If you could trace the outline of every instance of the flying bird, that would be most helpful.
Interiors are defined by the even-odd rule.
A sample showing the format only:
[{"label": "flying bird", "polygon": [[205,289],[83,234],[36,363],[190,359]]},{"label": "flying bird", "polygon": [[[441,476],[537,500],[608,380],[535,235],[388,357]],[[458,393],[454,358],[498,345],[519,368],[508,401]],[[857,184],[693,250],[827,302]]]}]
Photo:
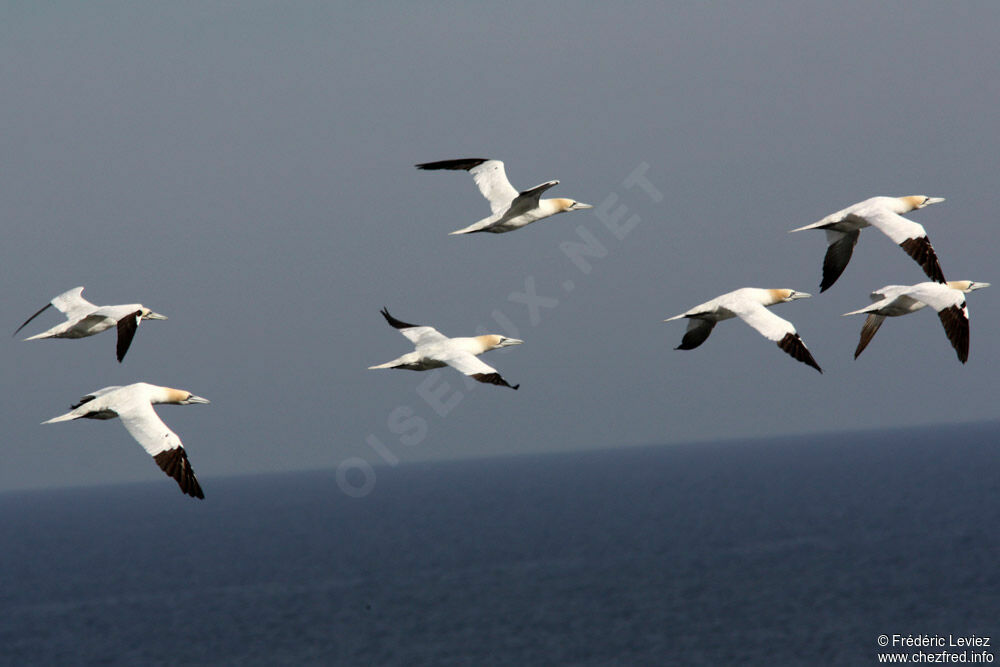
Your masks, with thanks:
[{"label": "flying bird", "polygon": [[369,369],[382,369],[391,368],[421,371],[449,366],[480,382],[504,386],[517,390],[519,385],[511,385],[493,368],[476,357],[482,353],[493,349],[522,344],[522,340],[492,334],[469,337],[448,338],[432,327],[409,324],[401,321],[390,315],[385,307],[381,312],[389,324],[395,328],[415,345],[415,350],[386,363],[369,367]]},{"label": "flying bird", "polygon": [[540,199],[541,194],[558,184],[559,180],[552,180],[535,186],[519,193],[508,181],[503,161],[480,158],[468,158],[416,164],[416,168],[424,170],[464,170],[470,173],[483,196],[490,202],[492,214],[467,227],[451,232],[452,235],[477,232],[504,233],[518,229],[536,221],[561,213],[592,208],[593,206],[565,198]]},{"label": "flying bird", "polygon": [[104,420],[119,417],[126,429],[153,458],[159,467],[169,476],[176,480],[182,492],[196,498],[203,499],[204,495],[194,473],[180,439],[159,417],[153,408],[153,404],[206,404],[210,402],[187,391],[143,383],[137,383],[129,385],[105,387],[82,397],[79,402],[71,406],[72,411],[44,422],[46,424],[83,418]]},{"label": "flying bird", "polygon": [[67,317],[67,321],[53,327],[48,330],[25,339],[30,340],[49,338],[80,338],[94,335],[113,327],[117,327],[117,360],[121,363],[129,348],[140,322],[144,319],[157,320],[167,320],[166,316],[156,313],[141,304],[98,306],[81,297],[84,287],[80,286],[67,291],[57,296],[23,323],[12,335],[15,335],[36,317],[53,306]]},{"label": "flying bird", "polygon": [[978,289],[989,287],[990,283],[963,280],[944,283],[925,282],[909,286],[891,285],[880,288],[870,295],[873,302],[870,306],[843,314],[850,315],[866,313],[867,317],[862,327],[859,342],[854,355],[855,360],[870,342],[886,318],[906,315],[930,306],[937,312],[948,338],[962,363],[967,363],[969,348],[969,320],[965,294]]},{"label": "flying bird", "polygon": [[789,289],[764,289],[748,287],[729,292],[664,321],[669,321],[685,318],[689,320],[687,329],[680,346],[674,349],[687,350],[696,348],[706,340],[717,322],[738,317],[769,340],[775,341],[781,349],[796,359],[814,368],[822,374],[822,371],[790,322],[771,313],[766,307],[779,303],[810,297],[810,294]]},{"label": "flying bird", "polygon": [[826,231],[828,246],[823,265],[821,292],[833,285],[847,266],[859,237],[860,230],[873,225],[896,243],[922,267],[927,276],[936,282],[943,283],[945,280],[935,252],[922,225],[903,218],[901,214],[920,209],[935,203],[944,202],[943,198],[920,196],[890,197],[876,196],[855,204],[830,215],[815,223],[791,230],[793,232],[811,229],[822,229]]}]

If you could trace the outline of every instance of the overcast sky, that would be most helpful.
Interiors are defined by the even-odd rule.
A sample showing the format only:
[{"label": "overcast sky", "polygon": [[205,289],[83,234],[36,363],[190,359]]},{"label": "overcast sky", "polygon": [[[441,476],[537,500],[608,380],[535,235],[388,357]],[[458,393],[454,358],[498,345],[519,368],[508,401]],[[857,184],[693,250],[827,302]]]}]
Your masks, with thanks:
[{"label": "overcast sky", "polygon": [[[1000,4],[925,2],[887,3],[476,3],[7,3],[0,24],[0,86],[4,100],[0,185],[4,231],[0,310],[9,332],[58,293],[81,284],[97,304],[142,303],[170,319],[143,323],[123,364],[115,362],[113,332],[81,340],[20,341],[61,321],[51,309],[4,345],[0,414],[5,434],[0,489],[162,479],[166,490],[182,499],[117,421],[38,425],[97,387],[143,381],[183,388],[212,400],[211,406],[159,407],[160,416],[180,435],[209,498],[213,476],[404,461],[988,420],[996,419],[1000,275],[997,271],[1000,73]],[[859,360],[851,359],[863,318],[840,315],[863,306],[875,287],[925,281],[919,266],[876,230],[864,231],[851,263],[835,286],[819,295],[824,234],[786,232],[875,194],[945,196],[946,202],[909,215],[926,227],[947,277],[998,284],[971,295],[972,341],[968,365],[959,364],[933,312],[888,321]],[[466,173],[417,171],[413,163],[461,157],[502,158],[515,188],[560,179],[550,193],[596,205],[504,235],[447,236],[489,212]],[[815,296],[773,308],[795,325],[825,374],[798,363],[739,321],[723,323],[696,351],[675,351],[686,325],[661,320],[742,286],[789,287]],[[413,348],[378,315],[384,305],[399,318],[462,336],[487,330],[523,338],[526,344],[483,356],[521,390],[466,384],[458,372],[367,371]]]}]

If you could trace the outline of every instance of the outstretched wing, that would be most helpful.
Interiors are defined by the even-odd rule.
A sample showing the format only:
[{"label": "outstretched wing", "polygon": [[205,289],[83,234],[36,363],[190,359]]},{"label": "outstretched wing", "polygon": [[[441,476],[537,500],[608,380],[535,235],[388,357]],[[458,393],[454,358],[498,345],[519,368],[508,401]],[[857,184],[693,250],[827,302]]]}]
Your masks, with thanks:
[{"label": "outstretched wing", "polygon": [[141,320],[142,310],[137,310],[121,318],[117,323],[117,340],[116,351],[118,363],[121,363],[131,344]]},{"label": "outstretched wing", "polygon": [[856,230],[848,232],[843,232],[827,229],[826,234],[829,245],[823,263],[821,287],[821,293],[832,286],[844,271],[852,256],[854,248],[859,238],[860,230]]},{"label": "outstretched wing", "polygon": [[416,325],[403,322],[395,318],[389,314],[388,310],[384,307],[380,312],[389,324],[398,330],[417,347],[445,341],[449,339],[432,327],[428,326]]},{"label": "outstretched wing", "polygon": [[507,211],[503,217],[506,219],[511,218],[538,207],[540,198],[542,193],[558,184],[559,180],[552,180],[529,189],[518,194],[516,198],[511,202]]},{"label": "outstretched wing", "polygon": [[437,358],[460,372],[480,382],[508,387],[517,390],[519,385],[511,385],[499,375],[497,370],[470,353],[454,353],[442,355]]},{"label": "outstretched wing", "polygon": [[429,170],[466,170],[471,174],[482,195],[488,200],[491,206],[491,211],[495,214],[507,209],[519,194],[517,190],[512,186],[506,176],[504,163],[499,160],[476,158],[468,158],[425,163],[415,165],[418,169]]},{"label": "outstretched wing", "polygon": [[50,307],[54,307],[64,314],[68,320],[81,318],[98,307],[80,296],[85,287],[79,286],[57,296],[30,317],[15,330],[14,336],[30,322]]},{"label": "outstretched wing", "polygon": [[694,317],[689,319],[687,329],[680,345],[674,349],[683,350],[688,350],[696,348],[702,344],[708,337],[714,328],[717,321]]},{"label": "outstretched wing", "polygon": [[923,283],[910,290],[908,295],[922,302],[935,309],[944,328],[947,336],[962,363],[967,363],[969,348],[969,314],[964,293],[958,290],[931,284]]},{"label": "outstretched wing", "polygon": [[177,482],[182,492],[190,496],[203,499],[204,494],[196,478],[180,439],[158,416],[150,403],[142,399],[128,402],[125,407],[119,409],[119,417],[128,431],[151,456],[163,471]]},{"label": "outstretched wing", "polygon": [[807,364],[822,373],[821,369],[790,322],[779,317],[757,302],[746,302],[729,307],[741,319],[768,339],[776,342],[781,349],[797,360]]},{"label": "outstretched wing", "polygon": [[928,238],[924,227],[897,214],[882,208],[878,208],[865,212],[865,220],[888,236],[892,241],[898,245],[920,265],[927,276],[936,282],[943,283],[945,279],[936,254]]},{"label": "outstretched wing", "polygon": [[858,344],[853,357],[857,359],[858,357],[867,346],[874,336],[886,318],[882,315],[875,313],[869,313],[862,327]]}]

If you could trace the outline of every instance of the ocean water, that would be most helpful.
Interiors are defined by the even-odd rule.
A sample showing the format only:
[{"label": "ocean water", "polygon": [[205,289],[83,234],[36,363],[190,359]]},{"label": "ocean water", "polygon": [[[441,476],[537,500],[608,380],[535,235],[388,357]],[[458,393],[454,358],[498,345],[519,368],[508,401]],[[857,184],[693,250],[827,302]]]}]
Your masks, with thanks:
[{"label": "ocean water", "polygon": [[1000,636],[1000,423],[913,430],[644,448],[379,468],[373,493],[357,500],[341,493],[332,472],[201,480],[208,499],[200,503],[180,495],[172,482],[1,494],[0,663],[14,665],[69,664],[620,665],[875,665],[879,634]]}]

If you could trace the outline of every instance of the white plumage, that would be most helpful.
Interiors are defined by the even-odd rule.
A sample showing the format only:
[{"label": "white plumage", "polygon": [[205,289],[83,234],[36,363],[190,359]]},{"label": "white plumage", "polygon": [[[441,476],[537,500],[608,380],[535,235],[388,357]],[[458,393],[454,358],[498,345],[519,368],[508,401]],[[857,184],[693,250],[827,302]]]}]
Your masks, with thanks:
[{"label": "white plumage", "polygon": [[415,345],[415,350],[386,363],[369,367],[369,369],[381,369],[394,368],[420,371],[449,366],[480,382],[510,387],[516,390],[520,385],[511,385],[493,368],[477,358],[479,354],[489,350],[523,343],[524,341],[493,334],[470,337],[448,338],[432,327],[409,324],[392,317],[385,308],[381,312],[389,324],[398,330]]},{"label": "white plumage", "polygon": [[892,197],[876,196],[855,204],[830,215],[815,223],[791,230],[793,232],[812,229],[822,229],[826,231],[828,247],[824,260],[821,292],[832,286],[842,273],[850,260],[861,229],[870,226],[876,227],[898,245],[920,265],[928,277],[937,282],[944,282],[944,277],[935,252],[922,225],[903,218],[901,214],[920,209],[935,203],[944,202],[943,198],[921,196]]},{"label": "white plumage", "polygon": [[541,193],[558,184],[558,180],[549,181],[519,193],[508,181],[503,161],[480,158],[469,158],[426,163],[414,165],[419,169],[430,170],[466,170],[471,174],[480,191],[490,204],[492,215],[464,228],[451,232],[452,235],[478,232],[503,233],[518,229],[538,220],[565,212],[592,208],[592,206],[566,198],[540,199]]},{"label": "white plumage", "polygon": [[681,345],[675,349],[689,350],[700,346],[708,337],[717,322],[738,317],[768,339],[776,342],[781,349],[798,360],[823,373],[792,324],[767,310],[767,306],[803,298],[809,298],[809,294],[788,289],[764,289],[747,287],[730,292],[697,306],[679,315],[663,320],[668,321],[686,318],[690,321]]},{"label": "white plumage", "polygon": [[886,318],[906,315],[930,306],[937,312],[948,338],[962,363],[967,362],[969,350],[969,317],[965,294],[972,291],[990,286],[990,283],[962,280],[945,283],[925,282],[909,286],[889,285],[876,290],[870,295],[873,302],[870,306],[850,312],[843,315],[868,314],[861,331],[859,342],[854,355],[855,360],[870,342]]},{"label": "white plumage", "polygon": [[166,316],[154,312],[140,304],[132,304],[105,306],[98,306],[81,297],[84,287],[80,286],[67,291],[57,296],[25,321],[14,333],[15,335],[36,317],[50,307],[54,307],[66,316],[67,321],[57,325],[43,332],[25,339],[30,340],[50,338],[80,338],[94,335],[113,327],[117,328],[118,336],[116,350],[117,360],[121,362],[129,348],[138,327],[143,319],[166,320]]},{"label": "white plumage", "polygon": [[208,404],[208,400],[194,395],[187,391],[143,383],[136,383],[131,385],[105,387],[82,397],[70,412],[42,423],[46,424],[83,418],[104,420],[118,417],[131,435],[154,459],[160,468],[177,482],[183,493],[198,498],[204,498],[202,490],[195,476],[180,439],[159,417],[152,406],[156,404]]}]

